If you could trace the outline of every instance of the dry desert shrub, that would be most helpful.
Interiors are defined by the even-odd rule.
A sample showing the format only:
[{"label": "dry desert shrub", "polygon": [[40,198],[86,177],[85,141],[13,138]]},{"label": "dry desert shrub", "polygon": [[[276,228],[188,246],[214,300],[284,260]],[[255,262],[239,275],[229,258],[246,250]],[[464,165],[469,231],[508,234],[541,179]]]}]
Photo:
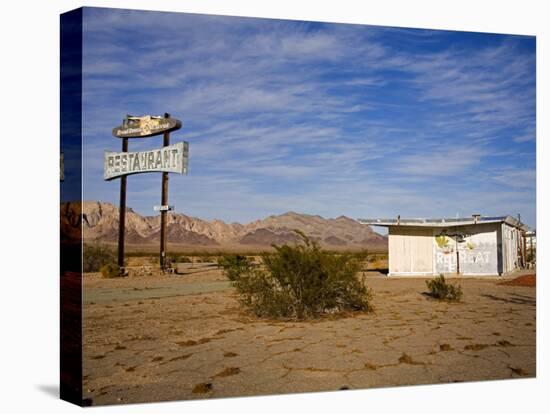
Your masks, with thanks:
[{"label": "dry desert shrub", "polygon": [[100,270],[101,274],[103,278],[111,278],[120,277],[122,273],[120,267],[115,263],[110,263],[103,265]]},{"label": "dry desert shrub", "polygon": [[199,394],[203,394],[207,393],[211,391],[213,387],[212,383],[202,383],[195,385],[195,386],[192,391],[192,393]]},{"label": "dry desert shrub", "polygon": [[436,299],[450,301],[460,301],[463,295],[462,289],[460,285],[447,282],[442,274],[431,280],[425,282],[429,290],[428,295]]},{"label": "dry desert shrub", "polygon": [[104,265],[116,263],[117,259],[115,250],[109,246],[98,243],[94,243],[90,244],[85,244],[83,248],[83,272],[99,272]]},{"label": "dry desert shrub", "polygon": [[246,256],[237,254],[223,254],[218,260],[218,267],[222,269],[225,275],[230,281],[234,282],[242,276],[240,275],[246,274],[252,270],[253,264]]},{"label": "dry desert shrub", "polygon": [[318,244],[299,231],[295,232],[302,238],[303,244],[274,246],[276,252],[269,254],[262,254],[262,264],[256,265],[244,256],[225,256],[218,262],[225,274],[235,287],[241,304],[260,317],[280,319],[303,319],[316,318],[326,314],[333,314],[346,311],[371,311],[371,292],[357,276],[363,259],[351,254],[329,252],[322,250]]}]

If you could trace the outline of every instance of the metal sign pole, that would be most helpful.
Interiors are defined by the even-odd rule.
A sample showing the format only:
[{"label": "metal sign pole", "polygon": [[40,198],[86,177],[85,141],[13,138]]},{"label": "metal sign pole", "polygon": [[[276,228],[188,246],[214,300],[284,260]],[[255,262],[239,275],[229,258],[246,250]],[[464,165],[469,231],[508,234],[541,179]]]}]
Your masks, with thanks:
[{"label": "metal sign pole", "polygon": [[533,263],[537,263],[536,262],[534,254],[533,235],[532,237],[531,235],[530,240],[530,246],[531,256],[531,260]]},{"label": "metal sign pole", "polygon": [[455,239],[456,255],[456,265],[457,263],[456,274],[459,275],[460,273],[460,257],[458,245],[458,235],[455,235]]},{"label": "metal sign pole", "polygon": [[[112,136],[122,139],[122,153],[104,151],[104,180],[108,181],[120,177],[121,181],[120,188],[119,219],[118,250],[118,265],[124,273],[124,254],[126,202],[126,193],[127,175],[138,173],[162,171],[161,220],[160,261],[161,270],[165,270],[167,266],[166,257],[166,214],[169,209],[168,202],[168,172],[187,174],[188,156],[188,142],[181,142],[170,146],[170,132],[181,128],[182,122],[165,113],[163,117],[147,115],[143,116],[126,115],[121,126],[113,127]],[[145,138],[163,134],[164,139],[163,148],[146,151],[128,152],[128,138]]]},{"label": "metal sign pole", "polygon": [[[123,269],[124,266],[124,253],[125,231],[125,224],[126,202],[126,192],[127,176],[125,175],[121,177],[120,186],[119,216],[119,223],[118,246],[118,266]],[[122,143],[122,152],[128,152],[128,138],[123,138]]]},{"label": "metal sign pole", "polygon": [[[160,241],[160,266],[162,270],[166,270],[166,219],[167,211],[163,209],[161,212],[161,218]],[[165,206],[168,205],[168,183],[169,177],[167,172],[162,172],[162,181],[161,206]],[[163,146],[166,147],[170,145],[170,132],[165,132],[163,135]],[[171,116],[165,112],[164,118],[168,118]]]}]

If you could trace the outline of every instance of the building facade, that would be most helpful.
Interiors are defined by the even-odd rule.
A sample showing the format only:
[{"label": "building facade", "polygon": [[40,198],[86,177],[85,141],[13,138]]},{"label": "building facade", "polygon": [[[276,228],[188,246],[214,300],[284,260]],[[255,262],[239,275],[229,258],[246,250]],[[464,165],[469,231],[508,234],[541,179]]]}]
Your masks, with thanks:
[{"label": "building facade", "polygon": [[526,265],[526,241],[525,234],[528,230],[527,226],[511,216],[493,217],[483,217],[476,215],[469,218],[435,219],[377,219],[371,220],[359,219],[364,224],[388,227],[389,276],[413,276],[446,274],[473,275],[503,275]]}]

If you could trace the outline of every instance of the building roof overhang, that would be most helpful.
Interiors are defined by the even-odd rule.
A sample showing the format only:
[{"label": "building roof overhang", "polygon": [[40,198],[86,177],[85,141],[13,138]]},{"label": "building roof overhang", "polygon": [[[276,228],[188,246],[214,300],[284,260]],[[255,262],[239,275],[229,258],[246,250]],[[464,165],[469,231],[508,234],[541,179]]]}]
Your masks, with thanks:
[{"label": "building roof overhang", "polygon": [[415,218],[379,219],[356,219],[360,223],[374,226],[387,227],[403,226],[412,227],[452,227],[465,226],[489,223],[504,223],[517,228],[523,231],[529,231],[529,227],[517,219],[509,215],[507,216],[483,217],[483,216],[464,218]]}]

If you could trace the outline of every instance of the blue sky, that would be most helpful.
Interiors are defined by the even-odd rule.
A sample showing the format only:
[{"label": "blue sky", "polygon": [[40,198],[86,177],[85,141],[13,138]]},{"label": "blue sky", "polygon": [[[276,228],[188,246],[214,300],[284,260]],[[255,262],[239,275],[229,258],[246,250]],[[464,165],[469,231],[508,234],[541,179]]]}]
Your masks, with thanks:
[{"label": "blue sky", "polygon": [[[178,212],[206,219],[245,222],[290,211],[333,217],[429,217],[508,214],[520,213],[527,224],[535,227],[535,37],[520,36],[184,14],[86,8],[84,13],[83,112],[85,198],[118,203],[119,181],[103,181],[103,150],[120,150],[120,140],[111,136],[111,129],[120,124],[125,114],[161,114],[168,112],[185,123],[182,129],[172,134],[172,143],[184,140],[190,142],[189,176],[170,175],[169,199]],[[160,173],[129,176],[127,205],[144,215],[154,215],[153,206],[160,204]],[[130,151],[161,147],[162,137],[130,140]]]}]

